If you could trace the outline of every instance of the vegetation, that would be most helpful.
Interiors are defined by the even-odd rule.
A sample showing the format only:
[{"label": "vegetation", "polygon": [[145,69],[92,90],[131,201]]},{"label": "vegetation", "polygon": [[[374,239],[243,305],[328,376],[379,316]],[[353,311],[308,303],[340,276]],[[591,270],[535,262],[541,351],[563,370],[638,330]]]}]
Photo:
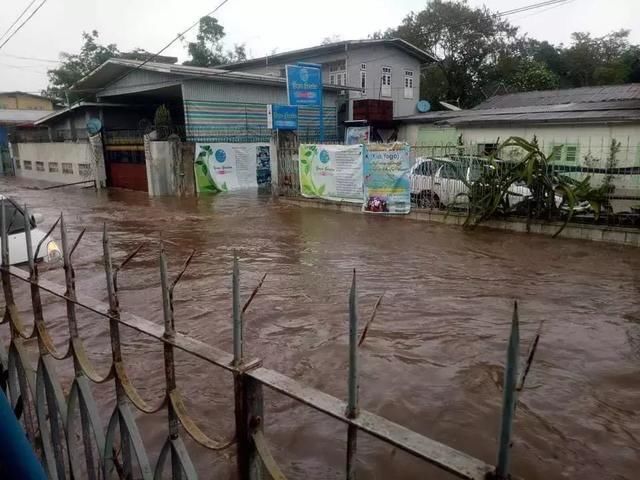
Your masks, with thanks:
[{"label": "vegetation", "polygon": [[[610,189],[607,184],[597,188],[591,186],[590,176],[578,181],[560,173],[551,165],[547,156],[540,150],[535,139],[531,142],[519,137],[510,137],[498,147],[496,153],[489,158],[478,180],[472,183],[461,178],[467,185],[468,214],[465,223],[465,227],[473,227],[491,218],[517,213],[526,215],[528,219],[536,219],[555,220],[564,219],[564,223],[555,235],[560,233],[573,216],[574,212],[580,205],[588,204],[597,217],[607,204],[607,196]],[[503,149],[520,149],[524,154],[521,160],[510,162],[499,162],[495,160]],[[523,196],[514,191],[514,185],[526,186],[531,195],[521,201],[510,203],[514,196]]]},{"label": "vegetation", "polygon": [[161,105],[156,109],[154,117],[154,125],[159,139],[166,139],[169,135],[171,131],[171,127],[172,123],[169,109],[165,105]]},{"label": "vegetation", "polygon": [[435,108],[439,108],[439,100],[453,103],[463,108],[472,107],[496,93],[640,82],[640,45],[629,44],[629,30],[621,30],[599,37],[592,37],[589,33],[573,32],[571,45],[556,45],[519,35],[518,28],[486,8],[471,8],[465,0],[450,1],[430,0],[422,11],[410,13],[397,28],[375,33],[373,38],[400,37],[434,55],[438,60],[422,71],[421,98],[429,99]]},{"label": "vegetation", "polygon": [[225,35],[224,27],[218,23],[216,18],[209,16],[205,16],[200,19],[199,27],[195,42],[188,42],[187,47],[190,58],[184,65],[207,67],[215,66],[238,61],[242,61],[246,59],[246,53],[244,44],[236,44],[233,50],[224,51],[224,47],[222,41]]}]

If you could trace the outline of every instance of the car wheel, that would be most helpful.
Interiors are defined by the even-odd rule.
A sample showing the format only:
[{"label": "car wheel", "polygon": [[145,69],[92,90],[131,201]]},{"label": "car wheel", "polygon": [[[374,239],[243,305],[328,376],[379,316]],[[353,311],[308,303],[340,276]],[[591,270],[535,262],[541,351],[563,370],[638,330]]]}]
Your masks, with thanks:
[{"label": "car wheel", "polygon": [[418,195],[417,202],[417,206],[421,208],[436,209],[440,208],[440,203],[438,195],[430,191],[423,191]]}]

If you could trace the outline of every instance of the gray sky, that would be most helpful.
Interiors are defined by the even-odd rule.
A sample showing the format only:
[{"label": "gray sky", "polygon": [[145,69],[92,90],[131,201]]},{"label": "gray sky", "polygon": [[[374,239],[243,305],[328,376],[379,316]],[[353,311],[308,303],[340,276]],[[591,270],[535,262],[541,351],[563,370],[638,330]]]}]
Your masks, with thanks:
[{"label": "gray sky", "polygon": [[[155,52],[197,19],[218,4],[219,0],[185,0],[179,3],[163,0],[49,0],[42,8],[0,52],[0,90],[39,91],[47,85],[46,70],[56,63],[21,59],[14,56],[56,60],[60,51],[76,52],[80,48],[82,31],[99,30],[102,43],[116,43],[122,52],[138,47]],[[297,0],[230,0],[215,15],[228,33],[225,41],[230,47],[235,43],[245,43],[250,57],[262,56],[274,50],[283,51],[319,44],[325,37],[338,36],[342,39],[366,38],[369,33],[398,25],[408,12],[424,8],[425,0],[322,0],[314,4]],[[632,29],[631,41],[640,44],[640,0],[573,0],[568,3],[508,16],[511,21],[531,37],[567,44],[573,31],[588,31],[597,36],[622,28]],[[4,32],[26,6],[30,0],[1,0],[0,34]],[[468,0],[471,5],[487,5],[491,10],[502,11],[536,3],[537,0]],[[184,44],[177,42],[165,53],[179,57],[181,62],[186,59]],[[195,30],[186,38],[193,38]]]}]

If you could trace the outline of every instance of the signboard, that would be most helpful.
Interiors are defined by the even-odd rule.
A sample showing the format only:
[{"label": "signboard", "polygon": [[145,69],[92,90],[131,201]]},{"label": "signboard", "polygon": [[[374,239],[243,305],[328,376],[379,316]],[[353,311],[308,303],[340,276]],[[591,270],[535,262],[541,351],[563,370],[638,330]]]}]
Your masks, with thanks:
[{"label": "signboard", "polygon": [[301,144],[299,150],[299,168],[301,192],[303,196],[358,203],[362,203],[363,195],[363,145],[350,146],[314,144]]},{"label": "signboard", "polygon": [[363,211],[377,213],[405,214],[410,212],[410,180],[409,176],[411,167],[409,145],[402,143],[392,144],[372,144],[366,147],[364,162],[364,198]]},{"label": "signboard", "polygon": [[272,104],[268,104],[267,107],[267,125],[269,129],[280,130],[297,130],[298,126],[298,110],[296,106]]},{"label": "signboard", "polygon": [[249,188],[257,188],[259,184],[266,184],[271,182],[270,157],[270,151],[269,144],[263,143],[218,143],[208,144],[196,143],[196,160],[194,164],[194,169],[197,192],[221,192]]},{"label": "signboard", "polygon": [[316,106],[321,107],[322,101],[322,77],[320,68],[306,65],[286,65],[287,92],[289,105],[294,106],[300,105],[307,106]]},{"label": "signboard", "polygon": [[370,126],[358,126],[356,127],[347,127],[346,132],[345,144],[349,145],[360,144],[368,144],[370,139]]}]

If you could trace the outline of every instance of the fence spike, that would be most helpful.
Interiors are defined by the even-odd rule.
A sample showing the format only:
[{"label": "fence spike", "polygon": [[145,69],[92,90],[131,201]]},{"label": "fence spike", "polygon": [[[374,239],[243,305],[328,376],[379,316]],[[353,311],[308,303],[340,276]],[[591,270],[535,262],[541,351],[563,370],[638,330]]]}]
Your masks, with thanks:
[{"label": "fence spike", "polygon": [[243,363],[243,333],[242,316],[240,306],[240,280],[239,265],[237,251],[234,250],[232,280],[232,300],[233,304],[232,308],[233,312],[233,346],[234,366],[238,367]]},{"label": "fence spike", "polygon": [[499,442],[498,460],[495,475],[496,479],[501,480],[508,478],[511,455],[511,440],[513,423],[516,403],[516,386],[518,375],[519,335],[519,328],[518,305],[516,300],[514,305],[510,335],[508,345],[503,386],[503,399],[501,423]]},{"label": "fence spike", "polygon": [[[356,272],[354,268],[349,296],[349,355],[348,378],[348,395],[346,416],[353,419],[357,417],[359,412],[358,399],[358,343],[357,291],[356,280]],[[355,480],[355,472],[357,445],[357,427],[349,423],[347,435],[346,480]]]},{"label": "fence spike", "polygon": [[[28,265],[31,278],[33,278],[35,274],[35,260],[33,254],[33,246],[31,232],[31,228],[25,228],[25,238],[27,254]],[[24,209],[24,216],[28,226],[30,222],[30,217],[28,207],[25,202]]]},{"label": "fence spike", "polygon": [[1,250],[2,250],[1,255],[2,265],[5,267],[9,265],[9,255],[8,236],[6,220],[6,200],[1,201],[2,206],[0,215],[1,219],[0,223],[1,233],[0,231],[2,241]]}]

